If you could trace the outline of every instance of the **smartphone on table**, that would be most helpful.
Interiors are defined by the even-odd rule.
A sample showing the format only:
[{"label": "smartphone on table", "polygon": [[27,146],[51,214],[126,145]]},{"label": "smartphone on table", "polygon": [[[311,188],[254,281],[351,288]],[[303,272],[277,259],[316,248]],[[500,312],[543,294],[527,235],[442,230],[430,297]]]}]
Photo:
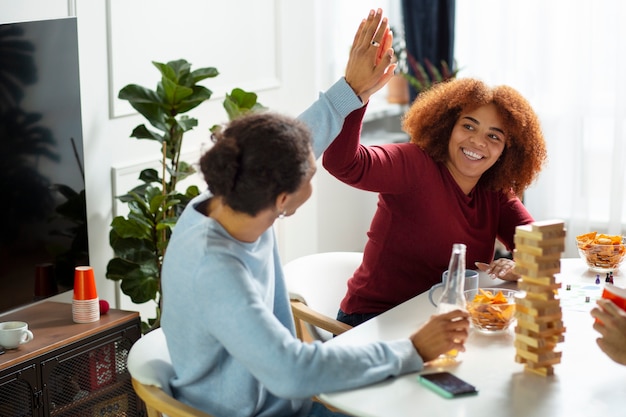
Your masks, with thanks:
[{"label": "smartphone on table", "polygon": [[420,383],[437,393],[445,398],[455,398],[463,396],[474,395],[478,393],[477,388],[456,376],[448,372],[437,372],[435,373],[421,374],[418,378]]}]

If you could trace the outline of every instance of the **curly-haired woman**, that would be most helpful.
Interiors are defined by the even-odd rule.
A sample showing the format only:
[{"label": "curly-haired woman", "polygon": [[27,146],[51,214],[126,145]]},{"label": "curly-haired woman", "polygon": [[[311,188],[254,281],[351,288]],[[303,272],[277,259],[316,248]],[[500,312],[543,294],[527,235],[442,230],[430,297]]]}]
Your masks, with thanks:
[{"label": "curly-haired woman", "polygon": [[546,146],[537,115],[525,98],[509,86],[490,87],[478,79],[460,78],[436,85],[419,95],[403,118],[403,127],[410,137],[409,143],[364,146],[359,143],[364,108],[356,110],[348,116],[339,136],[324,153],[323,165],[333,176],[354,187],[379,193],[378,207],[371,224],[362,264],[349,281],[347,293],[341,304],[338,319],[352,325],[356,325],[425,291],[441,280],[442,271],[446,270],[452,243],[466,243],[468,268],[478,268],[504,280],[517,280],[513,261],[505,258],[494,260],[494,245],[497,238],[511,251],[514,247],[515,226],[531,223],[533,219],[518,197],[536,178],[546,159]]}]

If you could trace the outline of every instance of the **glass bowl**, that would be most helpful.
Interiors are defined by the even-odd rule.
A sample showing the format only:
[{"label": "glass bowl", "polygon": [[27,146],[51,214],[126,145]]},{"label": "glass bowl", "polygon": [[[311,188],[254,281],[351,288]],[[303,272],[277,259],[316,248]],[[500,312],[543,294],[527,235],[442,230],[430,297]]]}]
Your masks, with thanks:
[{"label": "glass bowl", "polygon": [[465,291],[465,297],[472,327],[483,333],[490,334],[495,334],[507,331],[511,325],[515,320],[515,297],[520,291],[502,288],[480,288],[478,289]]},{"label": "glass bowl", "polygon": [[622,263],[626,254],[625,237],[619,236],[599,235],[593,239],[585,238],[583,234],[576,239],[579,255],[586,263],[591,271],[605,273],[618,270]]}]

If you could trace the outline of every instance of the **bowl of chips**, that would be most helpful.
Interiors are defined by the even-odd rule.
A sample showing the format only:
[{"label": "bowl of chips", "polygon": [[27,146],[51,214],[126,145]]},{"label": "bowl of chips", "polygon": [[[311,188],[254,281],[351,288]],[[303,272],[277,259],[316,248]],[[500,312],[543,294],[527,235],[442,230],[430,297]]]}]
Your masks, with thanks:
[{"label": "bowl of chips", "polygon": [[494,334],[507,331],[511,325],[515,320],[515,296],[520,292],[515,290],[500,288],[479,288],[477,289],[465,291],[465,297],[472,327],[483,333]]},{"label": "bowl of chips", "polygon": [[579,254],[583,260],[587,263],[589,269],[595,272],[605,273],[618,270],[624,259],[626,253],[625,238],[621,235],[610,235],[593,232],[576,236],[576,240]]}]

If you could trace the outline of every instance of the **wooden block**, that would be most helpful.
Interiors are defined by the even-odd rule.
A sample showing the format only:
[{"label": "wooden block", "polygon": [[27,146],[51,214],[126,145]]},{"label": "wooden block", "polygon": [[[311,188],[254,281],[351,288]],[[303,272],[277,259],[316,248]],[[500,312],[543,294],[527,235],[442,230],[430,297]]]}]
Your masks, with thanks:
[{"label": "wooden block", "polygon": [[530,255],[537,256],[558,255],[559,257],[564,250],[564,244],[562,245],[551,247],[543,247],[531,246],[524,244],[516,242],[516,250]]},{"label": "wooden block", "polygon": [[547,292],[530,292],[526,293],[526,299],[545,300],[551,300],[557,298],[559,294],[553,291],[549,291]]},{"label": "wooden block", "polygon": [[513,250],[513,257],[516,262],[521,261],[525,262],[538,263],[548,261],[560,261],[561,257],[561,252],[556,252],[543,255],[535,255],[531,253],[520,252],[517,248]]},{"label": "wooden block", "polygon": [[539,261],[533,258],[533,260],[521,259],[515,259],[516,264],[530,270],[536,271],[551,270],[557,269],[557,272],[560,272],[561,264],[559,259],[554,259]]},{"label": "wooden block", "polygon": [[557,321],[562,321],[562,311],[556,314],[549,315],[545,316],[531,316],[522,312],[521,312],[516,309],[515,315],[518,319],[518,321],[538,324],[546,324],[551,323]]},{"label": "wooden block", "polygon": [[546,300],[553,299],[558,296],[558,289],[562,286],[560,282],[555,282],[554,284],[546,285],[532,283],[527,281],[523,279],[518,280],[518,288],[526,293],[526,298],[542,299]]},{"label": "wooden block", "polygon": [[561,358],[561,351],[553,351],[552,348],[535,348],[518,341],[513,344],[516,348],[516,354],[530,362],[538,363],[552,360],[555,358]]},{"label": "wooden block", "polygon": [[561,357],[554,357],[556,358],[539,363],[537,363],[529,361],[525,362],[529,368],[538,368],[552,366],[561,363]]},{"label": "wooden block", "polygon": [[539,333],[525,331],[525,329],[516,327],[515,340],[523,343],[531,347],[538,348],[554,348],[556,344],[560,343],[564,341],[564,335],[560,332],[551,335],[543,336],[539,336]]},{"label": "wooden block", "polygon": [[516,309],[521,313],[533,316],[543,316],[556,314],[561,312],[560,299],[556,299],[544,300],[524,297],[515,299]]},{"label": "wooden block", "polygon": [[[522,273],[522,279],[526,282],[531,284],[547,286],[552,286],[556,284],[557,284],[556,278],[554,275],[548,276],[539,276],[541,277],[530,276]],[[515,269],[516,269],[517,272],[517,266]]]},{"label": "wooden block", "polygon": [[[525,343],[525,340],[521,340],[516,337],[514,344],[515,349],[516,347],[516,352],[521,352],[522,356],[526,358],[528,361],[535,362],[539,360],[524,356],[529,352],[533,354],[538,354],[538,349],[544,354],[547,352],[553,352],[556,347],[556,343],[550,343],[542,340],[538,340],[530,338],[527,340],[531,343]],[[552,359],[551,355],[548,359]]]},{"label": "wooden block", "polygon": [[545,232],[565,229],[565,225],[563,220],[557,219],[547,219],[549,220],[537,221],[533,222],[531,225],[534,230]]},{"label": "wooden block", "polygon": [[528,372],[537,374],[541,376],[552,376],[554,373],[554,369],[552,366],[548,366],[539,368],[534,368],[530,367],[526,364],[524,368],[524,370]]},{"label": "wooden block", "polygon": [[526,267],[522,264],[516,263],[515,267],[515,271],[520,275],[536,278],[552,277],[556,274],[560,273],[560,266],[552,268],[548,268],[539,270],[530,269]]},{"label": "wooden block", "polygon": [[547,229],[538,228],[533,225],[524,225],[516,227],[515,232],[515,236],[519,236],[525,238],[533,240],[547,240],[557,238],[564,238],[566,234],[565,230],[561,228]]},{"label": "wooden block", "polygon": [[539,317],[553,315],[561,312],[561,306],[554,307],[540,308],[536,308],[528,307],[520,305],[516,305],[516,311],[518,311],[522,314],[524,314],[535,317]]},{"label": "wooden block", "polygon": [[515,340],[520,342],[527,346],[535,348],[541,348],[554,349],[559,341],[556,341],[552,338],[536,338],[529,336],[521,334],[515,334]]},{"label": "wooden block", "polygon": [[566,328],[560,322],[556,327],[552,327],[537,331],[520,326],[515,326],[515,331],[516,335],[520,334],[539,339],[540,338],[549,338],[554,336],[558,337],[558,342],[562,342],[564,339],[563,333],[565,332]]},{"label": "wooden block", "polygon": [[536,369],[544,367],[552,367],[552,366],[560,363],[561,362],[561,358],[554,358],[551,360],[540,363],[535,363],[531,361],[529,361],[522,357],[516,354],[515,358],[515,362],[525,364],[527,368]]},{"label": "wooden block", "polygon": [[549,291],[547,292],[540,292],[542,293],[536,292],[530,292],[526,293],[526,298],[528,299],[541,300],[550,300],[554,299],[558,297],[558,293],[556,293],[553,291]]},{"label": "wooden block", "polygon": [[[559,329],[564,328],[563,323],[560,319],[542,323],[538,323],[533,320],[535,318],[531,316],[523,315],[526,316],[521,318],[518,316],[522,314],[516,314],[517,320],[517,326],[521,327],[530,331],[541,333],[550,329]],[[526,318],[530,317],[530,320],[526,319]]]},{"label": "wooden block", "polygon": [[556,307],[560,308],[560,300],[559,298],[544,300],[540,299],[536,299],[525,297],[521,297],[515,299],[516,304],[522,306],[530,308],[552,308]]},{"label": "wooden block", "polygon": [[513,238],[517,248],[519,246],[523,247],[548,248],[559,248],[561,252],[564,250],[565,244],[565,238],[557,238],[542,240],[536,240],[528,239],[517,235]]}]

